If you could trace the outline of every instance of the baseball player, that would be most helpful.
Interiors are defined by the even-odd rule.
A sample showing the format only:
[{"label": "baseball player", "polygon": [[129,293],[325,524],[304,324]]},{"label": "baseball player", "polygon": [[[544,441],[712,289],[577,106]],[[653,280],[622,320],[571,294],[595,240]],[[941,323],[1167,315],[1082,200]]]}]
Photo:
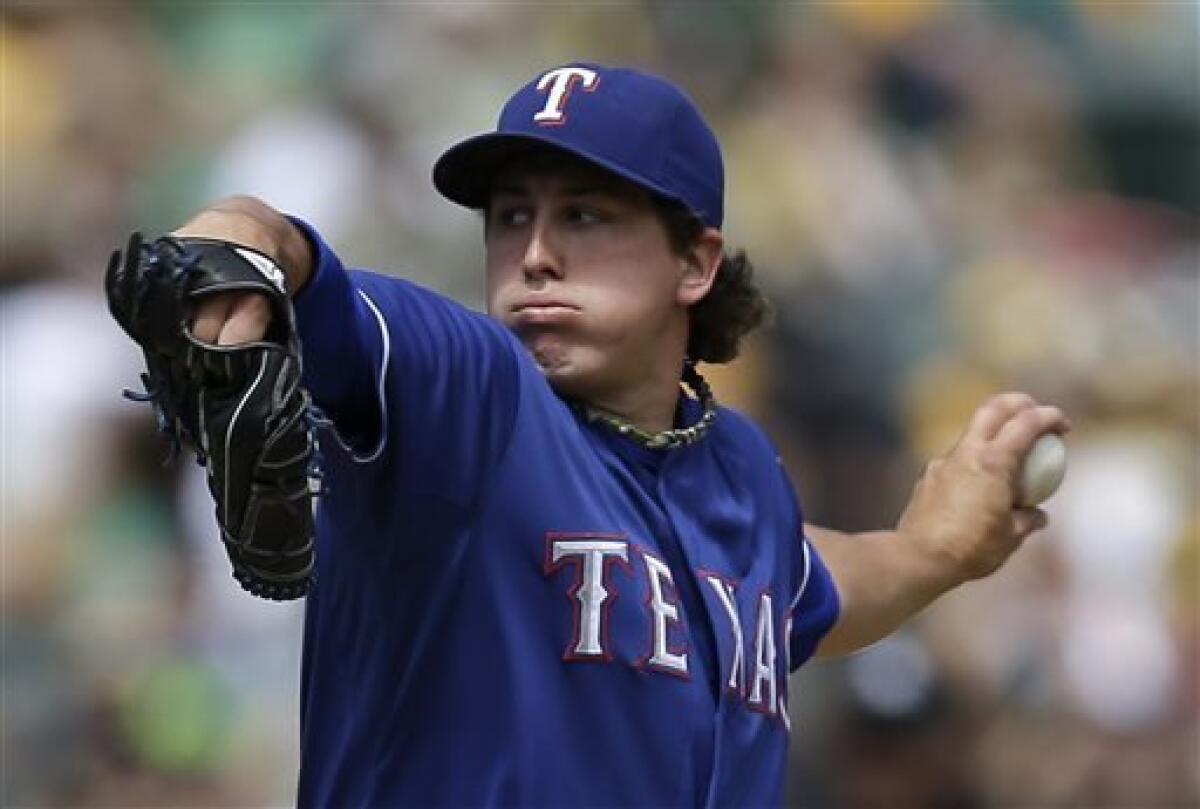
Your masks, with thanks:
[{"label": "baseball player", "polygon": [[[994,571],[1046,517],[1039,510],[1014,508],[1013,482],[1023,456],[1040,434],[1068,429],[1063,413],[1020,394],[1000,394],[979,407],[954,450],[928,467],[895,530],[852,536],[806,524],[773,445],[746,417],[718,405],[694,363],[728,361],[763,311],[744,256],[727,250],[722,235],[724,177],[719,143],[693,104],[676,86],[650,74],[592,64],[570,64],[537,75],[506,102],[496,129],[449,148],[433,168],[433,182],[446,198],[483,213],[488,315],[478,314],[404,280],[347,267],[313,227],[248,197],[223,200],[193,217],[174,237],[254,250],[282,269],[294,307],[305,388],[332,424],[321,440],[327,488],[317,507],[315,573],[308,585],[303,664],[301,806],[740,806],[780,804],[789,734],[787,675],[813,655],[846,653],[877,640],[951,587]],[[201,297],[191,331],[198,343],[230,348],[263,340],[280,316],[258,292],[224,291]]]}]

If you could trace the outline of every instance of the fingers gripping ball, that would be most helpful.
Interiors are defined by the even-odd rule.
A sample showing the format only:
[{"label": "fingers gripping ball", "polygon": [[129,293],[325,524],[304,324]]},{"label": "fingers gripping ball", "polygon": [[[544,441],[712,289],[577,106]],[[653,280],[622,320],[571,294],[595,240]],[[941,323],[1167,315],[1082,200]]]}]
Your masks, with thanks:
[{"label": "fingers gripping ball", "polygon": [[[297,598],[307,593],[314,562],[313,484],[320,474],[315,433],[318,416],[301,384],[299,341],[281,270],[266,255],[220,240],[164,237],[147,243],[134,233],[124,253],[114,252],[106,274],[106,292],[111,313],[126,332],[143,348],[148,370],[142,376],[147,392],[127,396],[154,405],[160,431],[174,449],[188,446],[205,467],[222,537],[236,580],[254,595],[277,600]],[[216,346],[196,339],[190,331],[197,305],[208,296],[231,292],[262,294],[271,304],[271,322],[264,339]]]},{"label": "fingers gripping ball", "polygon": [[1038,439],[1027,454],[1019,471],[1015,489],[1015,504],[1020,507],[1034,507],[1045,501],[1058,489],[1064,478],[1067,465],[1067,455],[1065,441],[1056,433],[1048,433]]}]

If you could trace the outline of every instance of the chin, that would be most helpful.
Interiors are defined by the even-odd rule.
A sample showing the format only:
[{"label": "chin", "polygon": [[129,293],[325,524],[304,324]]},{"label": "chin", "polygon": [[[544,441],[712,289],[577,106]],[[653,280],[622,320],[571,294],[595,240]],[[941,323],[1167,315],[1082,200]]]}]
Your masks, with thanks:
[{"label": "chin", "polygon": [[532,357],[538,368],[550,383],[557,389],[565,393],[571,393],[578,385],[579,373],[568,357],[556,353],[540,352],[531,352]]},{"label": "chin", "polygon": [[589,389],[589,382],[595,375],[594,369],[590,369],[583,352],[577,347],[566,344],[562,341],[544,334],[540,339],[526,341],[526,347],[535,363],[547,380],[559,393],[570,396],[581,396]]}]

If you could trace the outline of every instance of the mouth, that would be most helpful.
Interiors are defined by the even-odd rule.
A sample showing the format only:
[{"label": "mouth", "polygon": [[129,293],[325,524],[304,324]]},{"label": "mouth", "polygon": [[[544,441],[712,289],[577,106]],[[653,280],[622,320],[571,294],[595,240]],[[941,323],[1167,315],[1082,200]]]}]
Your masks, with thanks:
[{"label": "mouth", "polygon": [[523,301],[513,305],[510,309],[513,321],[517,325],[534,325],[559,323],[573,318],[580,313],[580,308],[560,301],[548,300]]}]

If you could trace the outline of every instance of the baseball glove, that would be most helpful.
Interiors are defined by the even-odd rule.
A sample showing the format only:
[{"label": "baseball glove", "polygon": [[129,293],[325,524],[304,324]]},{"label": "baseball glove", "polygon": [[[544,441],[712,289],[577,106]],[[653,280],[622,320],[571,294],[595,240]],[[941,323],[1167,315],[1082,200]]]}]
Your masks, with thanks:
[{"label": "baseball glove", "polygon": [[[145,393],[125,392],[130,399],[151,402],[173,458],[181,445],[190,448],[205,468],[223,542],[232,563],[234,578],[250,593],[272,600],[295,599],[306,594],[313,571],[314,525],[312,505],[320,475],[315,431],[319,417],[300,381],[301,371],[298,337],[282,271],[265,255],[239,245],[212,239],[162,237],[148,243],[134,232],[125,250],[114,251],[106,273],[106,292],[110,311],[121,326],[143,349],[148,370],[142,376]],[[190,330],[198,302],[207,296],[228,291],[249,291],[264,294],[271,304],[271,323],[263,340],[233,345],[213,345],[196,340]]]}]

